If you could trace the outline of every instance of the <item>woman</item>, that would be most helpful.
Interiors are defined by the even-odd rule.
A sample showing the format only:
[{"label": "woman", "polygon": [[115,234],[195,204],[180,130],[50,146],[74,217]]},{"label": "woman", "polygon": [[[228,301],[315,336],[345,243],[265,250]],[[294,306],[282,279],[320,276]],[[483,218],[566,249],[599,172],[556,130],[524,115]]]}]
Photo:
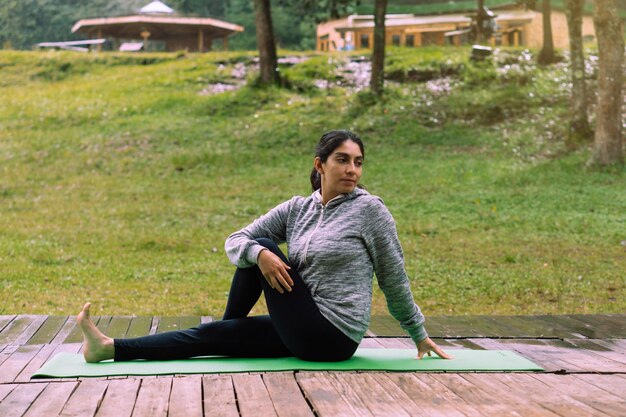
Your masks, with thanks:
[{"label": "woman", "polygon": [[[293,356],[312,361],[339,361],[349,359],[354,353],[368,328],[372,296],[372,279],[375,272],[391,313],[411,336],[418,349],[418,359],[433,351],[442,358],[451,358],[428,337],[423,325],[424,317],[413,300],[404,266],[404,261],[393,218],[381,200],[359,187],[364,157],[363,142],[351,131],[340,130],[324,133],[317,147],[311,179],[313,194],[308,197],[295,197],[281,204],[246,227],[228,237],[225,246],[228,257],[237,266],[223,319],[190,329],[130,339],[112,339],[101,333],[89,319],[89,302],[77,317],[84,336],[84,354],[86,361],[147,359],[164,360],[210,355],[249,357],[272,357]],[[262,292],[270,315],[247,317]],[[286,241],[289,248],[289,260],[284,256],[277,245]]]}]

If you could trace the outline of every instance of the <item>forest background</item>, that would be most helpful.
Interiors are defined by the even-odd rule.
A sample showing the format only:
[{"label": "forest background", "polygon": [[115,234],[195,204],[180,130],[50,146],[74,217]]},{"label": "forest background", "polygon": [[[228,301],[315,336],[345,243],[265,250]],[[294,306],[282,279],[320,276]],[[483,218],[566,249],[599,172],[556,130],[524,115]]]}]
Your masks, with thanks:
[{"label": "forest background", "polygon": [[[0,5],[0,48],[5,49],[32,49],[36,43],[43,42],[64,41],[82,39],[81,35],[71,34],[71,28],[75,22],[83,18],[116,16],[134,14],[150,0],[94,0],[79,2],[72,0],[1,0]],[[374,0],[362,0],[349,2],[333,0],[307,0],[301,1],[280,0],[272,2],[272,18],[277,47],[294,50],[314,50],[316,45],[315,29],[318,22],[328,19],[334,12],[343,15],[352,13],[372,14]],[[241,25],[246,29],[229,40],[229,50],[256,50],[256,44],[253,1],[247,0],[167,0],[166,4],[182,15],[211,17]],[[468,11],[476,9],[476,0],[451,1],[447,0],[389,0],[386,13],[441,13],[451,9]],[[486,0],[485,4],[490,7],[501,4],[513,4],[516,0]],[[564,10],[564,0],[551,0],[553,10]],[[626,0],[619,0],[622,17],[626,18]],[[587,0],[585,10],[589,15],[592,11],[592,2]],[[540,6],[541,0],[535,2]]]}]

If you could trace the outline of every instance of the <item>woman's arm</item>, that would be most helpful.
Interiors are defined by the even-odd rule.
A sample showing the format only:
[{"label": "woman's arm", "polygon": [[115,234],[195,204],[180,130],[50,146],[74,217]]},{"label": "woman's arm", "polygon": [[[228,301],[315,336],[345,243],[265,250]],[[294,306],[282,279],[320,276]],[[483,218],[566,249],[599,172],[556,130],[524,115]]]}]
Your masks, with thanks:
[{"label": "woman's arm", "polygon": [[398,320],[402,328],[408,332],[418,348],[418,357],[421,358],[425,354],[433,351],[443,358],[449,357],[429,338],[424,326],[425,319],[418,305],[414,302],[408,277],[405,270],[403,253],[398,237],[394,219],[380,199],[373,201],[367,216],[367,222],[363,225],[362,233],[372,260],[379,285],[385,296],[388,308],[392,316]]},{"label": "woman's arm", "polygon": [[238,267],[244,268],[256,265],[259,254],[264,248],[254,240],[261,237],[269,238],[278,244],[285,242],[287,223],[290,211],[297,197],[295,197],[277,206],[264,215],[258,218],[252,223],[236,232],[232,233],[226,240],[225,244],[225,248],[227,255],[232,263]]}]

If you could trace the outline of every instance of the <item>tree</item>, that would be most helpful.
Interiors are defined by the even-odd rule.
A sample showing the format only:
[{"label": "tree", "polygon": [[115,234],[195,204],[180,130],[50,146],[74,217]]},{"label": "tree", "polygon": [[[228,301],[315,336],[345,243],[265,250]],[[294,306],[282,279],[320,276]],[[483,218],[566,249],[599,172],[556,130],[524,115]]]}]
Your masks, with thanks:
[{"label": "tree", "polygon": [[598,94],[596,125],[592,162],[597,165],[624,164],[621,136],[622,132],[621,108],[623,103],[622,84],[624,79],[623,64],[624,45],[623,30],[623,23],[619,13],[617,0],[595,0],[594,5],[594,25],[597,37],[599,57]]},{"label": "tree", "polygon": [[542,4],[543,30],[543,45],[538,58],[538,64],[546,65],[556,62],[556,57],[554,51],[551,22],[551,7],[550,0],[543,0]]},{"label": "tree", "polygon": [[260,78],[261,84],[267,85],[278,84],[280,80],[277,68],[277,58],[276,47],[274,38],[272,22],[270,6],[270,0],[254,0],[254,5],[256,29],[257,46],[259,51],[260,69]]},{"label": "tree", "polygon": [[375,19],[374,37],[372,57],[372,67],[370,83],[370,88],[373,94],[378,97],[382,96],[384,84],[385,31],[385,19],[387,4],[387,0],[376,0],[375,4],[374,21]]},{"label": "tree", "polygon": [[583,51],[582,28],[582,23],[583,7],[586,0],[566,0],[566,13],[568,26],[570,45],[570,67],[572,79],[572,88],[570,100],[569,143],[573,145],[592,139],[592,131],[589,124],[587,111],[588,101],[586,88],[584,55]]}]

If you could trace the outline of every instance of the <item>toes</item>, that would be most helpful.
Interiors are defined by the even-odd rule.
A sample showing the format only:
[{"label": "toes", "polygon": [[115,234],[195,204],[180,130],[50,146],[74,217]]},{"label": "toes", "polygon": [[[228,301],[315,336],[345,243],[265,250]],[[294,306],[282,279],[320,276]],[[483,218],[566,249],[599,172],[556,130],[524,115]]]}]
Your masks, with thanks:
[{"label": "toes", "polygon": [[82,312],[86,318],[89,318],[90,316],[90,309],[91,303],[86,303],[83,308],[82,311]]}]

